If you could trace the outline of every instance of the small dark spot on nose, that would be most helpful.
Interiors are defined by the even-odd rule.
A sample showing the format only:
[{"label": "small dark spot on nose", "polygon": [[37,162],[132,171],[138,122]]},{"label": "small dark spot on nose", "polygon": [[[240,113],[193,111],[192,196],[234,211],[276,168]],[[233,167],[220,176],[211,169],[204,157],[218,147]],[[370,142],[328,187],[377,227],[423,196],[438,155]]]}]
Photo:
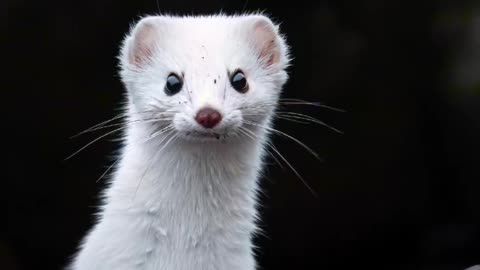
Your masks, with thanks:
[{"label": "small dark spot on nose", "polygon": [[214,79],[214,84],[216,84],[216,79]]},{"label": "small dark spot on nose", "polygon": [[202,58],[203,59],[204,59],[203,55]]}]

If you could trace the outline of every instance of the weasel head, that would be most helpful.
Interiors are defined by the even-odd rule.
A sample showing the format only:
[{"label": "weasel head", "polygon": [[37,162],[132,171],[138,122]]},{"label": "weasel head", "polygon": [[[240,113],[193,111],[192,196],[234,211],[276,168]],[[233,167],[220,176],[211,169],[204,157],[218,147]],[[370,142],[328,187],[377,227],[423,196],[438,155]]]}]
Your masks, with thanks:
[{"label": "weasel head", "polygon": [[122,79],[127,89],[130,111],[139,122],[147,123],[157,130],[174,132],[179,138],[195,141],[215,141],[219,139],[232,139],[236,138],[253,139],[268,125],[275,110],[282,87],[287,79],[286,69],[289,63],[288,48],[276,25],[264,15],[220,16],[188,17],[151,16],[141,19],[131,30],[124,41],[120,55]]}]

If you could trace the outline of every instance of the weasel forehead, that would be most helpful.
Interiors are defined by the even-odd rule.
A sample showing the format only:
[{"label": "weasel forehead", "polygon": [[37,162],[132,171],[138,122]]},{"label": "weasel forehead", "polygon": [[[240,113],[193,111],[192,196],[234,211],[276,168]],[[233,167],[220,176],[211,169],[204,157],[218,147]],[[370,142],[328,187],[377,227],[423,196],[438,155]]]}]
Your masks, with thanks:
[{"label": "weasel forehead", "polygon": [[206,58],[210,55],[215,54],[224,47],[231,46],[233,37],[235,36],[236,28],[233,24],[220,21],[207,21],[206,23],[201,20],[187,20],[183,21],[181,20],[177,23],[173,22],[172,34],[175,35],[176,43],[171,45],[185,47],[187,47],[197,53],[202,53]]},{"label": "weasel forehead", "polygon": [[[182,52],[180,50],[179,54],[186,54],[186,57],[183,58],[184,62],[183,65],[190,74],[195,74],[195,77],[200,76],[213,82],[214,78],[218,80],[219,76],[223,78],[226,73],[228,68],[232,63],[232,51],[227,47],[222,46],[223,42],[217,44],[206,41],[201,41],[196,44],[191,43],[190,48]],[[180,56],[182,55],[175,55]]]},{"label": "weasel forehead", "polygon": [[192,52],[194,52],[199,60],[204,60],[203,62],[215,60],[215,57],[217,57],[226,51],[227,47],[229,44],[225,39],[225,37],[221,36],[217,36],[214,40],[207,38],[203,37],[195,39],[190,39],[189,42]]},{"label": "weasel forehead", "polygon": [[[236,18],[212,17],[198,17],[196,18],[170,18],[168,21],[168,27],[164,27],[163,34],[158,35],[159,43],[164,45],[160,49],[167,55],[167,59],[171,59],[174,64],[179,64],[182,69],[192,66],[197,66],[202,69],[206,66],[222,67],[223,71],[228,66],[235,65],[240,56],[237,55],[242,52],[242,48],[249,49],[240,32],[240,19]],[[172,38],[164,38],[168,36]]]}]

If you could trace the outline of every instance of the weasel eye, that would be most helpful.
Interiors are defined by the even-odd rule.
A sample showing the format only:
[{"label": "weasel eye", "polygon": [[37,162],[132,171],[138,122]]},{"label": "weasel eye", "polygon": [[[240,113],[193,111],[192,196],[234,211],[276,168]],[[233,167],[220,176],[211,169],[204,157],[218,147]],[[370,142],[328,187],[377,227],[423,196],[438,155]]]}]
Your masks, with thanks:
[{"label": "weasel eye", "polygon": [[237,91],[241,93],[244,93],[248,91],[248,85],[245,76],[242,71],[237,71],[231,76],[230,80],[232,87]]},{"label": "weasel eye", "polygon": [[168,76],[165,87],[165,93],[170,96],[177,94],[182,88],[183,84],[182,80],[175,74],[173,73]]}]

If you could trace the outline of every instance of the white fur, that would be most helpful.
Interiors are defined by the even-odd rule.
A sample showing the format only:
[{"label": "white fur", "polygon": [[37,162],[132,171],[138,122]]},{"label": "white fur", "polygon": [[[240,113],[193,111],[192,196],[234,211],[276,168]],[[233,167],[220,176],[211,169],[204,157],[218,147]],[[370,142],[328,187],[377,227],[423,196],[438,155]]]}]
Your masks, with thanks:
[{"label": "white fur", "polygon": [[[225,270],[255,270],[251,239],[255,229],[257,180],[261,171],[264,146],[269,138],[266,128],[246,125],[246,121],[253,121],[268,127],[282,87],[287,78],[285,69],[288,64],[287,48],[275,25],[262,15],[226,16],[220,15],[208,17],[179,17],[157,16],[143,18],[125,39],[121,56],[121,75],[128,92],[127,113],[129,119],[127,131],[122,155],[109,187],[105,194],[105,203],[99,215],[98,222],[85,239],[70,268],[76,270],[118,270],[129,269],[198,270],[214,269]],[[213,107],[223,115],[222,122],[212,130],[206,130],[194,121],[196,111],[206,106]],[[249,84],[249,89],[244,95],[231,88],[228,73],[237,69],[244,71]],[[184,86],[178,94],[168,97],[164,91],[166,78],[172,72],[184,75]],[[166,124],[173,124],[173,129],[149,140],[151,134]],[[148,116],[167,117],[163,122],[139,122],[146,115],[142,111],[148,111]],[[248,128],[254,134],[249,137],[239,132],[240,127]],[[269,60],[265,56],[266,50],[275,50],[276,56]]]}]

